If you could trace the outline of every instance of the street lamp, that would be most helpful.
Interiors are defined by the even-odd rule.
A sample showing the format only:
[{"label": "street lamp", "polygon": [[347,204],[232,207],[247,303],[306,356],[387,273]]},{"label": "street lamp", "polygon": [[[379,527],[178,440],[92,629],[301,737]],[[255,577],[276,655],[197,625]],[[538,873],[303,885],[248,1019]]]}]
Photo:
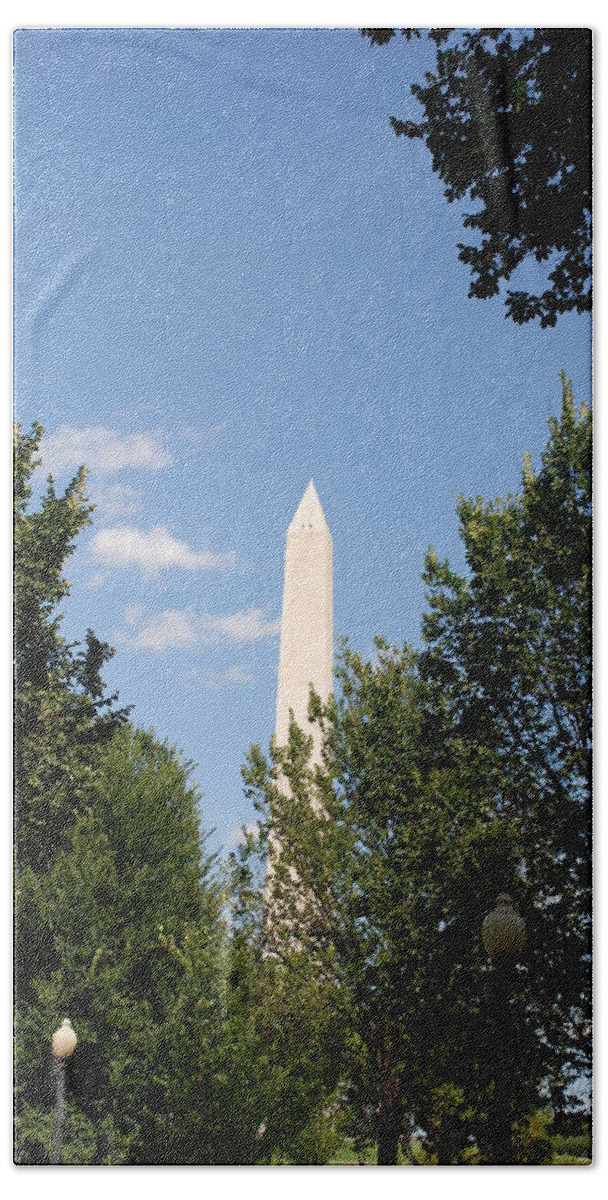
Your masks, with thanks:
[{"label": "street lamp", "polygon": [[494,963],[504,955],[516,957],[521,951],[525,943],[525,923],[514,908],[512,898],[507,894],[502,893],[497,897],[496,906],[485,918],[482,924],[482,937],[486,951]]},{"label": "street lamp", "polygon": [[524,922],[513,906],[513,901],[507,893],[497,896],[496,906],[483,920],[481,932],[484,945],[492,963],[494,1046],[494,1095],[491,1113],[491,1132],[492,1160],[497,1165],[513,1164],[513,1153],[511,1132],[512,1120],[513,1070],[517,1039],[510,999],[516,961],[525,943],[526,934]]},{"label": "street lamp", "polygon": [[59,1164],[61,1150],[66,1090],[66,1062],[72,1055],[77,1043],[77,1037],[69,1018],[64,1018],[61,1024],[52,1036],[51,1040],[56,1080],[56,1097],[53,1126],[51,1154],[50,1161],[53,1166]]}]

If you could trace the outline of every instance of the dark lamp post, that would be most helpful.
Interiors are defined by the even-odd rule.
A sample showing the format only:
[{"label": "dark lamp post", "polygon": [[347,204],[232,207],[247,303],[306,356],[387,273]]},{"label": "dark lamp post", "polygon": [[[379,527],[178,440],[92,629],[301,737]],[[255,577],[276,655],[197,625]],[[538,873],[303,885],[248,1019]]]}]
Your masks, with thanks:
[{"label": "dark lamp post", "polygon": [[56,1098],[54,1114],[51,1152],[50,1161],[52,1165],[58,1165],[60,1160],[65,1105],[66,1085],[66,1062],[72,1055],[77,1043],[77,1037],[69,1018],[65,1018],[59,1027],[54,1033],[51,1040],[56,1078]]},{"label": "dark lamp post", "polygon": [[492,1105],[489,1114],[489,1126],[492,1162],[496,1165],[513,1165],[512,1130],[512,1109],[514,1065],[516,1060],[518,1039],[510,1000],[516,962],[526,940],[524,922],[515,909],[510,895],[502,894],[497,897],[496,907],[483,919],[481,932],[484,945],[493,965],[491,981],[492,1010],[491,1014],[494,1042],[494,1089]]}]

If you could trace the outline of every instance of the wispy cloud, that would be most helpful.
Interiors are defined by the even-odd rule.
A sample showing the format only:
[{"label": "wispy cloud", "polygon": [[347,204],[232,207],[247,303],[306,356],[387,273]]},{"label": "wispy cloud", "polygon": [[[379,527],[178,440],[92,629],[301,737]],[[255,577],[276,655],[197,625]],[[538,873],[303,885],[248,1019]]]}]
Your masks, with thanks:
[{"label": "wispy cloud", "polygon": [[[200,616],[193,608],[181,609],[168,609],[145,619],[142,607],[130,604],[125,610],[124,617],[125,625],[129,626],[129,632],[121,635],[119,640],[137,648],[158,652],[172,648],[218,643],[246,644],[277,636],[281,622],[267,620],[259,608],[218,617]],[[217,671],[195,667],[188,668],[181,677],[184,683],[196,680],[207,689],[213,689],[228,683],[252,683],[252,676],[241,667],[235,666],[223,671]]]},{"label": "wispy cloud", "polygon": [[261,608],[252,608],[246,611],[239,611],[233,614],[217,617],[207,616],[204,620],[205,628],[217,637],[239,643],[252,642],[276,636],[280,630],[280,620],[270,621],[265,618]]},{"label": "wispy cloud", "polygon": [[168,649],[173,649],[194,645],[200,638],[200,622],[194,613],[188,610],[169,609],[155,615],[146,623],[138,635],[130,641],[132,645],[138,648],[158,652]]},{"label": "wispy cloud", "polygon": [[125,610],[124,617],[125,622],[129,625],[134,625],[144,616],[144,610],[142,606],[137,604],[127,606]]},{"label": "wispy cloud", "polygon": [[188,544],[173,537],[165,527],[158,525],[147,533],[126,525],[97,531],[91,540],[90,550],[93,557],[107,567],[115,568],[136,566],[149,575],[168,568],[181,568],[189,570],[198,570],[228,568],[234,565],[235,555],[233,551],[217,554],[204,550],[193,550]]},{"label": "wispy cloud", "polygon": [[105,519],[112,519],[133,515],[143,509],[143,504],[141,492],[129,484],[116,483],[107,485],[99,483],[88,490],[97,511],[97,517],[101,516]]},{"label": "wispy cloud", "polygon": [[44,438],[42,445],[42,458],[45,471],[56,474],[69,469],[75,469],[84,463],[88,468],[104,475],[112,474],[125,468],[148,470],[158,470],[168,465],[172,460],[164,445],[161,433],[156,431],[129,434],[102,426],[79,428],[63,425],[54,433]]},{"label": "wispy cloud", "polygon": [[86,581],[85,586],[91,591],[97,591],[103,586],[107,578],[105,574],[101,572],[93,572]]},{"label": "wispy cloud", "polygon": [[79,252],[74,252],[58,265],[51,276],[38,292],[28,313],[23,314],[30,317],[32,338],[35,344],[40,333],[51,316],[70,292],[77,291],[82,277],[84,264],[88,257],[95,252],[95,239],[92,244]]},{"label": "wispy cloud", "polygon": [[184,426],[181,431],[182,437],[190,446],[202,447],[208,444],[215,439],[227,428],[228,422],[224,420],[211,425],[202,427],[196,426]]},{"label": "wispy cloud", "polygon": [[251,683],[255,680],[252,674],[238,666],[234,666],[224,670],[201,669],[194,667],[186,670],[181,674],[182,682],[186,684],[193,684],[207,691],[216,691],[223,687],[231,685],[246,685]]}]

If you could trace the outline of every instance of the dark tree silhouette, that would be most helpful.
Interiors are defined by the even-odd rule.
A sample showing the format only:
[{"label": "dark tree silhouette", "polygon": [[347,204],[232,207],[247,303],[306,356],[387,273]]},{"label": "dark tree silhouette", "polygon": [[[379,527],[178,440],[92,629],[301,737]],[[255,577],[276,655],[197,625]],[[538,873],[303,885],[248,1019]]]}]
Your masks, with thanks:
[{"label": "dark tree silhouette", "polygon": [[[396,134],[423,140],[432,154],[433,168],[443,182],[447,201],[467,199],[476,203],[462,223],[477,235],[472,244],[459,243],[459,257],[471,270],[470,297],[486,298],[498,295],[501,285],[529,255],[550,265],[547,288],[539,295],[523,290],[507,289],[505,300],[507,315],[520,325],[539,317],[541,327],[554,326],[560,313],[589,311],[591,304],[591,34],[587,29],[483,30],[433,29],[426,36],[436,44],[436,63],[423,84],[413,83],[410,90],[423,107],[424,115],[420,122],[390,117]],[[386,45],[397,35],[394,29],[363,29],[373,45]],[[406,41],[423,36],[422,30],[402,29]]]}]

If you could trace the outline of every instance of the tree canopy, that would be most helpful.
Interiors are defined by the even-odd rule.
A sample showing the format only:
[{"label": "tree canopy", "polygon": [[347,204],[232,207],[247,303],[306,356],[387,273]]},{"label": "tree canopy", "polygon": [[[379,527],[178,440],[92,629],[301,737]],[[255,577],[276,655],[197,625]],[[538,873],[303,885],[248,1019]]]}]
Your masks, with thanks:
[{"label": "tree canopy", "polygon": [[[537,467],[525,458],[520,492],[501,500],[460,499],[458,509],[467,570],[460,576],[431,549],[424,564],[428,598],[421,648],[395,647],[378,637],[370,660],[342,642],[334,695],[325,706],[311,693],[309,716],[322,729],[322,761],[312,763],[313,739],[292,721],[287,746],[252,747],[242,775],[259,820],[221,870],[206,854],[197,794],[179,752],[135,725],[105,690],[101,672],[111,650],[89,630],[84,647],[64,642],[57,605],[70,587],[62,573],[76,536],[91,515],[82,471],[60,496],[50,479],[38,509],[31,509],[31,477],[41,430],[16,437],[17,730],[16,949],[16,1159],[23,1164],[48,1162],[53,1102],[49,1037],[63,1015],[72,1016],[80,1041],[70,1065],[63,1163],[326,1163],[344,1150],[379,1162],[480,1163],[496,1160],[496,1028],[506,1019],[517,1051],[500,1059],[516,1081],[508,1107],[517,1162],[546,1162],[553,1152],[548,1130],[552,1112],[571,1133],[572,1086],[588,1071],[590,1058],[589,869],[591,415],[562,374],[562,406]],[[483,919],[503,890],[513,895],[529,934],[505,1002],[479,938]]]},{"label": "tree canopy", "polygon": [[268,761],[254,748],[244,777],[262,815],[267,849],[275,846],[265,938],[272,954],[291,970],[302,959],[329,983],[325,1001],[334,1011],[344,1119],[358,1146],[377,1142],[379,1163],[396,1162],[400,1135],[421,1127],[438,1162],[466,1162],[471,1144],[490,1162],[495,1151],[492,1121],[497,1018],[496,986],[479,938],[482,921],[501,891],[512,894],[529,931],[508,1012],[517,1049],[510,1067],[516,1081],[512,1120],[521,1123],[547,1096],[558,1113],[568,1107],[568,1089],[588,1069],[590,1041],[589,984],[590,510],[590,414],[585,404],[577,411],[569,381],[562,377],[562,418],[550,420],[550,437],[537,470],[525,459],[521,493],[504,501],[460,500],[459,511],[469,574],[458,576],[430,550],[424,576],[430,594],[421,653],[377,640],[375,661],[366,661],[345,644],[336,675],[336,698],[324,707],[312,695],[309,715],[322,724],[325,748],[322,767],[310,766],[311,741],[293,724],[286,748],[272,743]]},{"label": "tree canopy", "polygon": [[422,627],[426,645],[419,666],[433,697],[426,734],[439,762],[449,761],[454,745],[484,755],[486,777],[497,813],[518,849],[522,879],[533,901],[529,908],[531,969],[546,1040],[556,1047],[566,1079],[590,1066],[590,885],[591,661],[591,413],[584,403],[577,412],[570,382],[562,375],[562,414],[549,422],[550,436],[537,471],[525,460],[520,494],[487,504],[481,497],[459,501],[459,515],[469,574],[460,577],[431,550],[424,575],[431,602]]},{"label": "tree canopy", "polygon": [[62,636],[59,604],[71,588],[63,573],[79,532],[89,523],[92,510],[85,493],[85,469],[81,469],[60,496],[50,476],[38,509],[31,510],[32,474],[39,462],[37,454],[43,430],[37,423],[27,435],[16,425],[14,443],[14,580],[16,849],[18,864],[49,865],[62,844],[66,846],[69,828],[91,794],[94,753],[127,720],[127,711],[116,707],[117,696],[106,694],[100,673],[114,651],[88,630],[84,646],[70,646]]},{"label": "tree canopy", "polygon": [[[70,590],[63,570],[78,533],[91,517],[82,469],[60,496],[50,478],[38,509],[31,509],[31,479],[42,429],[36,425],[29,435],[16,430],[15,458],[16,752],[15,941],[16,1055],[16,1161],[26,1163],[48,1162],[53,1096],[49,1039],[61,1016],[72,1015],[80,1042],[69,1068],[68,1110],[62,1162],[87,1163],[189,1161],[201,1151],[187,1139],[188,1125],[181,1123],[173,1079],[181,1066],[171,1040],[176,1009],[189,1016],[179,1031],[194,1080],[220,990],[222,930],[217,880],[212,882],[199,835],[198,796],[188,782],[189,769],[176,752],[149,733],[131,728],[127,713],[105,691],[100,671],[112,651],[89,630],[84,647],[68,644],[63,638],[57,604]],[[185,940],[201,947],[199,979],[206,996],[204,1020],[195,1020],[197,999],[184,993],[182,968],[170,947]]]},{"label": "tree canopy", "polygon": [[[440,176],[448,202],[466,199],[472,204],[462,223],[475,240],[458,245],[460,259],[471,268],[470,297],[494,297],[527,257],[548,265],[548,286],[538,295],[519,287],[506,289],[506,314],[519,324],[538,318],[542,327],[554,325],[560,313],[589,311],[591,302],[591,32],[582,28],[521,30],[495,29],[468,30],[436,29],[427,32],[436,47],[436,64],[423,83],[413,82],[410,90],[424,110],[420,122],[390,117],[396,135],[422,139],[432,155],[433,170]],[[376,46],[387,45],[398,33],[393,29],[363,29],[362,33]],[[406,41],[421,37],[421,30],[403,29]]]},{"label": "tree canopy", "polygon": [[[369,663],[345,644],[337,673],[338,697],[324,709],[313,696],[311,711],[322,724],[326,744],[323,768],[309,767],[310,741],[292,724],[288,747],[272,746],[269,762],[253,750],[245,777],[266,825],[280,846],[280,861],[274,863],[267,909],[266,941],[271,953],[294,976],[306,969],[325,981],[325,1008],[333,1013],[333,1055],[340,1072],[343,1127],[361,1153],[376,1143],[378,1164],[396,1164],[400,1139],[417,1128],[427,1130],[427,1144],[440,1163],[464,1162],[472,1141],[487,1155],[486,1121],[492,1086],[493,1015],[488,997],[488,969],[480,941],[481,923],[502,887],[523,898],[515,848],[498,820],[483,768],[483,752],[452,746],[452,762],[437,762],[426,738],[429,699],[411,648],[396,649],[377,639],[377,660]],[[534,1030],[536,1017],[517,996],[517,1033],[521,1054],[516,1116],[523,1117],[533,1105],[544,1065]]]},{"label": "tree canopy", "polygon": [[[63,1015],[72,1016],[79,1043],[68,1067],[68,1096],[61,1162],[77,1164],[214,1164],[328,1160],[331,1137],[322,1111],[338,1080],[332,1054],[332,1009],[325,1004],[327,987],[309,970],[287,975],[263,955],[261,938],[244,934],[255,929],[260,899],[241,868],[232,882],[206,854],[199,819],[200,798],[190,781],[190,765],[151,731],[138,730],[103,687],[102,669],[112,651],[89,630],[84,648],[63,639],[58,605],[70,590],[63,571],[78,534],[90,518],[83,468],[61,495],[50,478],[38,508],[32,507],[32,476],[42,429],[36,425],[29,435],[16,428],[15,457],[16,752],[15,957],[15,1157],[20,1164],[45,1164],[50,1154],[53,1101],[50,1037]],[[229,893],[235,916],[230,928],[224,911]]]}]

